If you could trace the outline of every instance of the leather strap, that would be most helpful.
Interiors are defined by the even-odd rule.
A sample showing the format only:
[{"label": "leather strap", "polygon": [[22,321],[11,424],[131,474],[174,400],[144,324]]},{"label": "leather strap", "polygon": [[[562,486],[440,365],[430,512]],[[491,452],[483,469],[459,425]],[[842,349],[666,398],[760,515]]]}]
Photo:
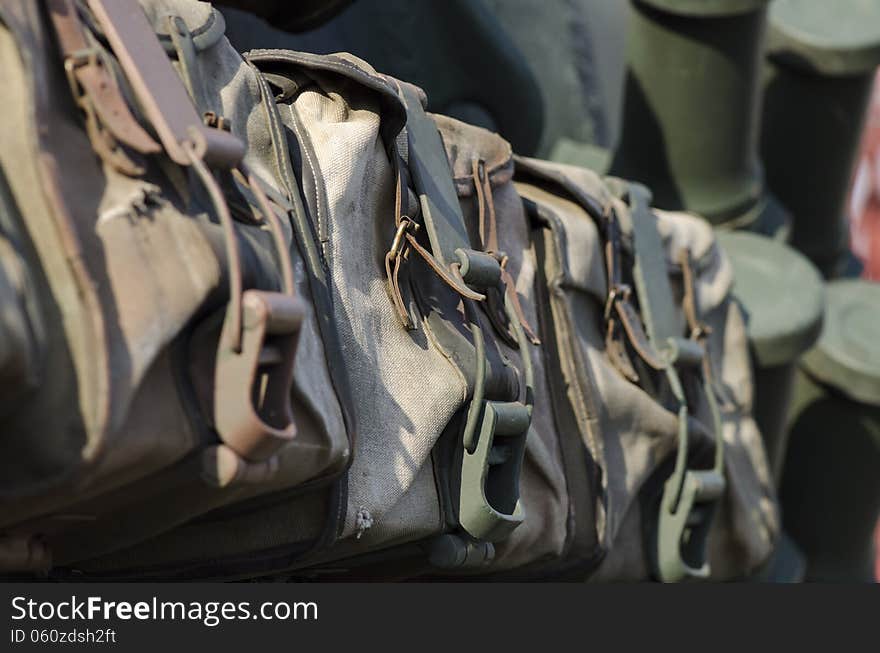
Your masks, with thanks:
[{"label": "leather strap", "polygon": [[472,161],[472,175],[478,207],[478,226],[480,242],[484,251],[491,254],[499,251],[496,214],[489,181],[485,171],[485,162],[475,157]]},{"label": "leather strap", "polygon": [[625,377],[634,382],[640,380],[626,349],[624,339],[648,366],[658,371],[666,368],[666,361],[646,334],[641,317],[632,304],[632,288],[622,280],[621,265],[621,230],[615,210],[609,205],[605,218],[605,229],[606,235],[605,254],[608,291],[605,314],[606,320],[606,347],[612,362]]},{"label": "leather strap", "polygon": [[[113,152],[115,143],[120,143],[142,154],[152,154],[160,151],[161,147],[144,129],[133,115],[118,86],[114,77],[106,68],[95,50],[89,45],[73,0],[46,0],[50,17],[55,30],[59,49],[64,59],[64,65],[78,104],[82,107],[88,118],[89,134],[98,153],[104,158],[117,165],[125,161],[120,155]],[[108,143],[101,134],[108,133],[113,142]]]},{"label": "leather strap", "polygon": [[[516,288],[515,281],[507,269],[508,257],[500,250],[495,206],[490,182],[485,170],[485,162],[475,157],[472,161],[472,174],[478,211],[478,232],[481,250],[499,260],[501,271],[501,280],[505,289],[504,293],[511,303],[514,312],[530,342],[535,345],[540,345],[540,340],[526,318]],[[515,338],[510,334],[503,306],[499,305],[499,292],[488,292],[485,306],[486,312],[497,332],[512,346],[517,346]]]},{"label": "leather strap", "polygon": [[243,159],[245,147],[241,140],[222,130],[206,127],[197,112],[180,78],[174,70],[141,7],[136,0],[89,0],[89,5],[99,22],[124,72],[148,119],[156,131],[168,156],[178,165],[191,166],[192,154],[184,144],[192,142],[195,147],[195,155],[209,165],[232,169]]},{"label": "leather strap", "polygon": [[702,322],[700,318],[695,289],[695,275],[690,252],[684,247],[679,253],[677,261],[682,270],[683,296],[682,307],[688,327],[690,337],[695,340],[701,341],[711,334],[712,328]]},{"label": "leather strap", "polygon": [[168,15],[166,21],[169,36],[177,57],[182,79],[189,94],[194,104],[198,107],[201,94],[197,91],[196,84],[201,79],[198,75],[198,68],[196,62],[196,50],[193,37],[186,24],[180,16]]},{"label": "leather strap", "polygon": [[517,174],[525,174],[556,185],[587,212],[605,236],[605,255],[608,292],[605,309],[606,333],[606,349],[612,363],[627,379],[637,383],[639,378],[625,345],[626,340],[646,364],[654,369],[660,370],[665,367],[662,355],[653,347],[644,331],[641,320],[631,302],[632,290],[622,279],[621,269],[622,233],[620,222],[610,197],[603,203],[588,193],[564,172],[552,166],[528,158],[516,157]]},{"label": "leather strap", "polygon": [[[390,248],[385,257],[385,265],[393,303],[404,325],[411,329],[412,322],[402,296],[400,277],[402,265],[411,251],[415,251],[446,284],[464,298],[479,301],[485,300],[485,294],[470,289],[461,279],[455,266],[456,250],[469,248],[468,237],[453,181],[453,176],[438,129],[425,113],[414,87],[393,80],[397,87],[400,97],[406,108],[409,161],[408,171],[418,194],[422,224],[417,223],[402,211],[403,177],[402,160],[397,152],[392,152],[392,161],[396,168],[395,217],[396,232]],[[419,243],[416,236],[423,224],[427,232],[431,246],[431,252]]]},{"label": "leather strap", "polygon": [[[675,582],[686,577],[706,578],[710,571],[705,552],[706,541],[715,507],[725,488],[723,469],[723,444],[720,417],[709,374],[709,357],[703,340],[706,330],[699,321],[694,279],[686,249],[677,256],[683,267],[685,321],[679,317],[669,277],[664,245],[658,231],[656,218],[649,209],[650,195],[646,188],[630,183],[626,188],[631,212],[634,247],[634,277],[639,303],[649,338],[655,350],[661,352],[666,377],[673,395],[678,403],[679,433],[675,467],[665,484],[658,517],[657,572],[662,580]],[[715,464],[712,469],[691,469],[689,465],[689,406],[680,375],[688,374],[700,380],[709,410],[715,437]],[[688,338],[684,337],[686,325],[689,331]]]}]

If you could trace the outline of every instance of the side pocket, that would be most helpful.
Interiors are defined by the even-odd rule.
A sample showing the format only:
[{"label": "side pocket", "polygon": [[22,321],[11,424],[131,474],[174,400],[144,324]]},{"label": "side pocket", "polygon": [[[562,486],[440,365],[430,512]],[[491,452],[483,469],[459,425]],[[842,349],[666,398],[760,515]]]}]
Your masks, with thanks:
[{"label": "side pocket", "polygon": [[[536,300],[551,402],[563,458],[569,501],[569,532],[563,566],[568,572],[586,575],[599,564],[604,553],[600,538],[599,508],[603,490],[603,470],[599,462],[596,431],[599,427],[594,411],[588,407],[590,400],[571,379],[586,378],[587,371],[576,372],[581,359],[571,351],[571,325],[565,314],[564,303],[559,296],[560,290],[550,279],[559,279],[560,273],[552,233],[544,227],[538,227],[532,232],[538,264],[537,295]],[[536,216],[538,207],[530,202],[526,205],[536,224],[544,222]],[[584,431],[585,437],[578,437]]]}]

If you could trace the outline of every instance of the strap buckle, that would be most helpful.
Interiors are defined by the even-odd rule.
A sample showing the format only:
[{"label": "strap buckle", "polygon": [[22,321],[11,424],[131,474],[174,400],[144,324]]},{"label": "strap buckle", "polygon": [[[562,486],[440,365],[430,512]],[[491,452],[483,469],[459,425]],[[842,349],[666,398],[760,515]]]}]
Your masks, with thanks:
[{"label": "strap buckle", "polygon": [[531,416],[529,408],[524,403],[484,401],[481,425],[477,438],[466,444],[463,454],[459,506],[459,522],[467,533],[476,539],[492,542],[504,539],[524,520],[524,511],[519,500],[519,480]]},{"label": "strap buckle", "polygon": [[405,237],[407,233],[414,233],[420,228],[418,224],[407,216],[402,216],[399,223],[390,248],[387,254],[388,260],[392,262],[396,260],[404,250],[407,243]]},{"label": "strap buckle", "polygon": [[292,264],[279,221],[258,178],[251,174],[246,176],[272,234],[278,254],[284,292],[242,289],[241,257],[232,217],[219,185],[192,144],[183,143],[184,151],[189,152],[189,164],[208,191],[223,229],[229,267],[229,300],[218,344],[214,378],[214,427],[224,443],[249,462],[259,462],[268,459],[297,435],[290,404],[293,369],[301,325],[305,316],[305,304],[296,296]]},{"label": "strap buckle", "polygon": [[[629,184],[625,189],[631,211],[635,261],[633,274],[643,319],[650,342],[660,355],[658,370],[664,370],[671,391],[678,404],[678,443],[674,470],[664,485],[658,517],[655,547],[652,552],[655,557],[655,573],[663,582],[677,582],[688,577],[705,578],[711,573],[706,554],[706,543],[717,501],[726,488],[723,470],[723,440],[720,416],[712,387],[707,378],[704,367],[708,360],[706,349],[700,341],[680,337],[685,331],[685,323],[676,312],[674,296],[669,282],[664,244],[657,226],[657,220],[650,210],[650,192],[638,184]],[[679,368],[700,378],[711,416],[715,440],[715,466],[710,469],[689,469],[689,405],[679,374]],[[685,282],[689,296],[694,300],[690,317],[695,318],[697,310],[691,277],[687,275]]]},{"label": "strap buckle", "polygon": [[[281,447],[295,437],[296,431],[290,405],[290,391],[300,330],[305,314],[305,307],[300,298],[278,292],[247,290],[242,295],[242,326],[240,351],[222,345],[218,350],[215,375],[214,413],[215,427],[225,443],[248,461],[267,460]],[[224,321],[221,343],[228,342],[229,319]]]},{"label": "strap buckle", "polygon": [[[706,542],[718,500],[724,492],[725,482],[724,475],[715,469],[704,471],[685,470],[670,477],[665,486],[659,514],[657,563],[660,578],[665,582],[677,582],[687,577],[704,578],[709,576],[710,568],[706,558]],[[673,500],[677,493],[678,501]]]},{"label": "strap buckle", "polygon": [[[245,168],[247,181],[271,231],[278,255],[284,292],[251,289],[240,292],[241,282],[239,277],[233,292],[241,295],[231,297],[221,333],[215,370],[214,413],[215,426],[224,443],[245,459],[253,462],[266,460],[296,436],[290,400],[294,362],[302,323],[306,313],[305,303],[295,294],[295,282],[292,263],[279,220],[268,198],[268,187]],[[228,246],[237,249],[234,233],[227,233]],[[235,276],[241,275],[236,261]]]},{"label": "strap buckle", "polygon": [[676,464],[673,472],[664,484],[658,519],[656,562],[658,577],[665,582],[678,582],[688,577],[705,579],[711,573],[707,560],[706,543],[718,501],[725,491],[726,483],[723,471],[723,442],[720,417],[712,386],[703,379],[704,390],[712,418],[716,441],[715,462],[711,469],[703,470],[688,469],[688,408],[676,365],[699,370],[706,355],[704,347],[698,342],[681,338],[673,338],[668,341],[664,352],[670,362],[665,371],[673,392],[680,404],[678,415],[679,428]]},{"label": "strap buckle", "polygon": [[69,83],[74,92],[77,97],[81,96],[82,92],[79,84],[75,76],[76,70],[84,66],[97,66],[99,61],[97,48],[92,47],[88,47],[71,53],[64,57],[64,68]]},{"label": "strap buckle", "polygon": [[604,311],[604,316],[606,323],[610,318],[615,304],[618,300],[627,301],[629,300],[632,294],[632,289],[630,285],[623,283],[616,283],[610,287],[606,301]]},{"label": "strap buckle", "polygon": [[243,160],[246,147],[241,140],[222,130],[206,127],[199,116],[183,83],[174,70],[144,12],[136,0],[89,0],[89,5],[101,26],[147,118],[155,130],[168,156],[178,165],[189,166],[193,157],[184,144],[190,141],[196,148],[198,157],[211,166],[233,168]]},{"label": "strap buckle", "polygon": [[[463,447],[458,502],[459,523],[464,531],[474,539],[491,542],[502,540],[524,521],[525,513],[520,502],[519,482],[534,398],[534,377],[528,343],[509,294],[504,293],[504,306],[523,359],[525,389],[523,401],[503,402],[484,400],[486,366],[485,341],[477,312],[471,302],[465,302],[466,315],[470,323],[474,341],[476,363],[475,386],[462,437]],[[502,283],[500,263],[497,259],[485,253],[459,248],[455,253],[462,280],[470,287],[500,287]]]}]

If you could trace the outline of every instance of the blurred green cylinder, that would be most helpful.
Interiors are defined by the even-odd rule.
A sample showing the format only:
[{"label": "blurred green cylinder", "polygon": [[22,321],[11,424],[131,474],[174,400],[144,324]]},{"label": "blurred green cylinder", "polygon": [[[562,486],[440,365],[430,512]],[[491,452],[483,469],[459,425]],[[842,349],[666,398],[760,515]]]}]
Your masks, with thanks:
[{"label": "blurred green cylinder", "polygon": [[805,357],[797,376],[790,431],[790,445],[785,465],[780,495],[785,529],[807,557],[807,580],[843,582],[872,581],[874,559],[873,534],[880,512],[880,340],[877,336],[880,322],[880,286],[861,281],[837,281],[828,286],[825,324],[819,343]]},{"label": "blurred green cylinder", "polygon": [[628,37],[627,73],[621,138],[612,168],[615,175],[640,181],[651,187],[658,208],[684,209],[700,213],[715,224],[747,226],[768,211],[758,153],[761,51],[765,29],[767,0],[633,0]]},{"label": "blurred green cylinder", "polygon": [[778,485],[787,444],[786,429],[797,363],[801,355],[815,344],[822,327],[824,308],[824,285],[820,274],[806,258],[784,244],[760,235],[742,232],[718,232],[718,242],[730,260],[734,274],[733,292],[744,310],[755,377],[753,412],[763,438],[774,480]]},{"label": "blurred green cylinder", "polygon": [[765,70],[761,149],[769,188],[792,215],[793,223],[791,242],[817,265],[826,277],[838,275],[846,261],[849,244],[845,204],[857,156],[876,67],[880,62],[880,2],[872,0],[775,0],[770,9]]}]

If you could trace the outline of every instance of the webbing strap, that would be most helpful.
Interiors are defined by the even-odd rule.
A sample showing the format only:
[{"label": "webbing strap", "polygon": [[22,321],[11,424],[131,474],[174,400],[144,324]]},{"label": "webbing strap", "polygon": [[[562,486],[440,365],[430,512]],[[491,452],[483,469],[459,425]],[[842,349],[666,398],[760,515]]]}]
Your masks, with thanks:
[{"label": "webbing strap", "polygon": [[684,332],[684,325],[677,312],[673,294],[669,279],[664,246],[656,224],[656,220],[649,210],[650,194],[646,188],[637,184],[630,184],[628,190],[635,250],[635,264],[633,272],[642,316],[649,339],[657,350],[663,348],[670,339],[680,338]]},{"label": "webbing strap", "polygon": [[148,119],[156,131],[169,157],[179,165],[190,166],[191,154],[183,144],[191,141],[195,145],[197,155],[209,165],[231,169],[243,159],[245,147],[241,140],[224,131],[207,127],[197,112],[180,78],[174,70],[143,10],[136,0],[89,0],[89,5],[99,22]]},{"label": "webbing strap", "polygon": [[407,110],[407,125],[409,169],[420,203],[423,223],[429,239],[434,257],[446,268],[456,260],[455,250],[470,248],[470,241],[454,184],[453,175],[442,140],[436,125],[422,109],[420,100],[413,86],[401,83],[400,88]]},{"label": "webbing strap", "polygon": [[[419,198],[421,223],[402,213],[402,197],[404,190],[403,160],[395,149],[390,152],[395,169],[396,183],[394,218],[396,231],[392,244],[385,257],[386,272],[394,305],[404,325],[410,329],[413,325],[401,293],[400,278],[402,263],[413,250],[424,260],[437,276],[464,299],[483,301],[487,297],[465,285],[455,265],[456,251],[468,248],[467,231],[454,186],[452,173],[439,132],[436,126],[423,110],[415,88],[392,79],[406,112],[409,161],[408,174],[412,180]],[[416,232],[424,225],[428,234],[431,251],[418,242]]]},{"label": "webbing strap", "polygon": [[48,12],[56,33],[58,46],[64,61],[64,67],[76,101],[85,114],[88,135],[97,153],[110,164],[128,174],[138,174],[143,170],[115,145],[122,144],[141,154],[158,153],[162,148],[143,128],[132,114],[112,74],[107,69],[96,51],[87,40],[73,0],[47,0]]},{"label": "webbing strap", "polygon": [[[723,454],[719,417],[712,387],[705,372],[707,355],[701,335],[706,331],[695,324],[697,313],[692,271],[688,268],[685,272],[686,317],[690,333],[685,339],[685,323],[679,315],[669,280],[665,251],[655,217],[649,209],[650,195],[646,188],[630,183],[626,189],[631,211],[634,257],[634,281],[642,314],[649,340],[665,361],[664,371],[673,395],[678,403],[678,446],[674,470],[664,486],[658,519],[656,572],[662,581],[675,582],[688,577],[705,578],[710,572],[705,551],[705,545],[717,501],[723,493],[726,483],[722,472]],[[716,465],[710,470],[692,470],[688,468],[688,404],[678,371],[701,377],[716,439]]]},{"label": "webbing strap", "polygon": [[[497,257],[471,248],[470,238],[454,183],[454,177],[438,127],[425,112],[414,86],[397,84],[407,111],[408,171],[419,199],[422,224],[428,236],[431,252],[423,251],[408,226],[398,230],[435,271],[451,271],[456,282],[453,287],[462,297],[474,343],[476,364],[475,385],[462,432],[462,455],[460,484],[458,490],[458,521],[463,531],[472,539],[493,542],[506,538],[526,518],[519,496],[519,482],[534,398],[534,377],[529,349],[530,343],[522,328],[515,304],[504,287],[504,271]],[[522,357],[523,364],[521,396],[519,401],[501,402],[487,400],[484,395],[487,367],[484,334],[474,301],[484,299],[491,289],[504,298],[503,307]]]},{"label": "webbing strap", "polygon": [[[236,135],[205,125],[141,7],[136,0],[88,0],[91,7],[145,113],[160,139],[166,154],[173,162],[190,168],[207,192],[224,233],[229,277],[229,300],[218,345],[214,374],[213,425],[222,441],[249,463],[269,460],[296,436],[290,400],[294,361],[301,327],[306,312],[304,303],[296,295],[292,264],[280,221],[268,197],[270,191],[244,164],[245,145]],[[238,235],[223,191],[211,167],[237,172],[246,180],[278,250],[284,292],[243,288]]]}]

